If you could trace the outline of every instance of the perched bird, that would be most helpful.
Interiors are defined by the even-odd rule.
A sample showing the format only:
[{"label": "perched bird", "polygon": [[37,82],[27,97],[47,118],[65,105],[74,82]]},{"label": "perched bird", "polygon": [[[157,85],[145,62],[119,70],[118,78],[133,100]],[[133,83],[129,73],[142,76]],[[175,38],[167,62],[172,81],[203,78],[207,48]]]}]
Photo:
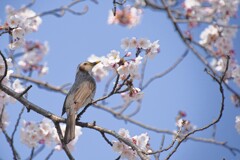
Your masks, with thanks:
[{"label": "perched bird", "polygon": [[91,75],[92,68],[99,62],[84,62],[80,64],[79,63],[77,70],[75,81],[68,93],[65,99],[62,111],[62,116],[65,112],[67,114],[67,118],[66,127],[64,138],[64,143],[67,144],[72,140],[75,138],[75,125],[76,115],[78,111],[81,107],[84,107],[89,104],[92,100],[95,94],[96,88],[96,83],[94,79]]}]

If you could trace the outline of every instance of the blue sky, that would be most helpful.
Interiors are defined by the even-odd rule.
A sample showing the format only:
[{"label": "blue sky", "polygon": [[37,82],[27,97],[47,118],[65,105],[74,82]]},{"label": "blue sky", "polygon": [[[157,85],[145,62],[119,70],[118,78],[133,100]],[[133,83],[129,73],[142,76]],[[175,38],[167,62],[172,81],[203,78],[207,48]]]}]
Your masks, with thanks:
[{"label": "blue sky", "polygon": [[[27,38],[31,40],[48,41],[50,48],[49,54],[45,57],[50,69],[48,74],[40,79],[54,85],[61,85],[73,82],[77,65],[81,62],[86,60],[91,54],[95,54],[99,56],[104,56],[113,49],[124,52],[120,47],[120,42],[122,38],[128,37],[147,38],[152,41],[159,40],[161,51],[159,55],[154,59],[149,61],[147,65],[145,77],[145,82],[154,75],[162,72],[176,61],[183,53],[186,49],[167,17],[166,13],[147,9],[144,12],[141,24],[131,29],[120,26],[107,24],[108,11],[112,9],[112,2],[99,2],[99,5],[89,1],[84,1],[73,8],[78,9],[82,9],[85,5],[89,5],[89,10],[84,16],[75,16],[68,13],[63,18],[57,18],[51,15],[43,17],[43,23],[40,27],[38,32],[30,34]],[[194,124],[199,127],[203,126],[214,120],[218,115],[221,101],[218,86],[204,71],[204,65],[190,52],[182,63],[173,71],[164,77],[153,82],[144,92],[144,97],[142,107],[139,113],[132,118],[149,125],[162,129],[175,130],[175,117],[180,109],[187,112],[187,118]],[[107,159],[111,160],[117,158],[118,154],[114,153],[111,148],[104,140],[99,133],[89,129],[84,128],[81,136],[72,155],[78,159]],[[158,149],[163,134],[158,134],[114,118],[112,115],[103,111],[92,107],[83,116],[82,121],[89,122],[97,121],[97,125],[117,131],[121,128],[127,128],[132,136],[147,132],[150,137],[150,144],[153,149]],[[225,158],[228,160],[233,159],[239,159],[240,155],[234,156],[227,150],[219,146],[198,142],[189,141],[181,145],[177,152],[171,159],[186,160],[197,160],[208,159],[219,160]],[[226,104],[222,120],[217,124],[217,130],[216,139],[219,141],[227,141],[230,146],[240,148],[240,136],[235,129],[235,116],[240,114],[239,109],[235,108],[230,100],[230,93],[225,89]],[[59,93],[50,92],[34,86],[29,92],[29,100],[34,103],[60,116],[65,96]],[[36,2],[32,9],[38,13],[64,5],[69,3],[70,1],[61,2],[56,0],[46,1]],[[7,3],[17,8],[29,2],[25,0],[0,0],[0,18],[4,23],[5,17],[4,7]],[[6,130],[11,133],[15,122],[21,107],[20,103],[6,107],[12,124]],[[17,150],[21,155],[22,159],[27,158],[32,150],[20,143],[20,135],[17,131],[15,142]],[[0,140],[1,146],[0,159],[11,159],[11,151],[2,134],[0,134]],[[30,113],[25,112],[22,118],[28,120],[41,121],[43,117],[31,111]],[[97,98],[102,96],[107,77],[102,81],[97,83],[97,91],[95,97]],[[109,107],[113,107],[123,103],[117,94],[109,99]],[[193,136],[199,137],[210,138],[212,134],[213,128],[204,131]],[[34,159],[44,159],[50,151],[51,147],[47,147]],[[62,150],[61,152],[55,152],[51,159],[68,159]],[[0,37],[1,50],[5,49],[7,45],[7,36]],[[240,49],[239,42],[239,32],[234,40],[236,52],[240,58],[238,53]],[[166,135],[165,147],[171,143],[172,136]],[[230,85],[237,91],[240,92],[239,88],[230,81]],[[135,109],[137,103],[133,103],[130,107],[130,111]],[[166,157],[167,153],[161,155],[162,159]],[[109,136],[110,141],[115,138]],[[197,37],[199,32],[194,34]]]}]

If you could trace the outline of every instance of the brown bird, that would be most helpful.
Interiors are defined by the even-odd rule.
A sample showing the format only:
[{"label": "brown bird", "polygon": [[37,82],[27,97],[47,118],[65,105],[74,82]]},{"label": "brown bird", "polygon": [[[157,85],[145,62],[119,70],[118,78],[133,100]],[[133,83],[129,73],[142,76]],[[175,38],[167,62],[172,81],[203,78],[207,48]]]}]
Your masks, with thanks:
[{"label": "brown bird", "polygon": [[84,107],[89,104],[92,100],[95,94],[96,88],[96,83],[94,79],[91,75],[92,68],[99,62],[84,62],[80,64],[79,63],[77,70],[75,81],[68,93],[65,99],[62,111],[62,116],[66,111],[67,117],[66,128],[64,138],[64,143],[67,144],[72,140],[75,138],[75,125],[76,115],[78,111],[81,107]]}]

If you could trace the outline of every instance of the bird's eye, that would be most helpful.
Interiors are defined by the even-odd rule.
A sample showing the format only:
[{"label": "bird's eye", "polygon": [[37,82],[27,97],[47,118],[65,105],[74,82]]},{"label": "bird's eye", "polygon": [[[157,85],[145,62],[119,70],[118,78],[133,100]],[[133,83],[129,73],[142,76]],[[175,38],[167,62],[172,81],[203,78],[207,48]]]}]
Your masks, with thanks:
[{"label": "bird's eye", "polygon": [[85,65],[87,65],[87,63],[82,64]]}]

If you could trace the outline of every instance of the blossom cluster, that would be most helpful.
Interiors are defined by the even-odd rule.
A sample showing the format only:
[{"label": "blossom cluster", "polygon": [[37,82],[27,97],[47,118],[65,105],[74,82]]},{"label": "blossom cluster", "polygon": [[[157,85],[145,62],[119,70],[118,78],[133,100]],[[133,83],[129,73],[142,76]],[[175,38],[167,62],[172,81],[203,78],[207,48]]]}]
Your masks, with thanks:
[{"label": "blossom cluster", "polygon": [[26,7],[24,7],[18,10],[14,9],[13,7],[8,5],[5,9],[6,9],[7,18],[4,24],[1,28],[6,30],[9,31],[12,37],[12,41],[9,45],[10,50],[14,50],[18,48],[23,46],[24,44],[25,39],[25,35],[36,31],[38,30],[39,26],[42,22],[42,19],[32,10]]},{"label": "blossom cluster", "polygon": [[[110,11],[109,12],[108,20],[108,24],[120,24],[129,28],[131,28],[139,24],[141,19],[142,13],[142,9],[134,7],[129,6],[127,6],[122,9],[123,10],[116,10],[116,15],[114,15],[112,10]],[[139,4],[141,3],[140,1]]]},{"label": "blossom cluster", "polygon": [[[93,76],[95,76],[97,80],[101,80],[102,79],[109,74],[109,71],[114,71],[114,73],[119,75],[120,76],[120,80],[124,81],[128,78],[132,81],[140,78],[139,70],[139,66],[143,63],[142,62],[143,57],[140,55],[142,51],[145,51],[144,58],[152,58],[156,56],[160,51],[160,46],[158,40],[153,42],[147,39],[143,38],[138,39],[134,37],[131,38],[124,38],[121,43],[121,48],[125,50],[124,56],[120,56],[120,52],[115,50],[111,50],[106,56],[99,57],[95,55],[91,55],[88,59],[89,62],[93,62],[100,61],[98,64],[93,67],[92,72]],[[123,99],[127,102],[141,99],[143,96],[143,94],[139,88],[132,87],[132,83],[127,83],[131,85],[129,85],[130,91],[122,94]],[[135,57],[131,58],[132,54],[129,50],[131,49],[135,49],[136,51]]]},{"label": "blossom cluster", "polygon": [[[52,122],[48,119],[44,118],[40,123],[33,122],[31,121],[27,121],[23,120],[23,124],[20,133],[21,141],[26,145],[31,148],[33,147],[37,147],[40,144],[45,144],[49,146],[55,146],[54,149],[57,150],[61,150],[62,148],[61,144],[57,131]],[[72,150],[74,149],[74,146],[78,139],[80,135],[82,135],[81,127],[77,126],[76,125],[75,135],[75,139],[74,139],[69,143],[67,145],[71,151]],[[61,124],[60,127],[62,131],[62,132],[64,136],[66,126],[65,124]]]},{"label": "blossom cluster", "polygon": [[239,0],[204,0],[206,1],[198,0],[185,0],[183,4],[183,8],[185,9],[187,17],[191,26],[195,26],[199,22],[207,22],[211,23],[211,22],[215,21],[215,23],[209,25],[201,32],[200,37],[199,44],[206,48],[209,52],[213,58],[212,65],[215,70],[220,72],[224,72],[226,68],[226,60],[225,56],[228,55],[231,57],[226,78],[233,78],[237,85],[240,86],[240,71],[238,70],[239,66],[235,58],[235,52],[233,48],[233,38],[235,37],[238,27],[229,25],[230,19],[235,17],[238,10],[238,6],[240,2]]},{"label": "blossom cluster", "polygon": [[177,116],[176,117],[176,125],[179,132],[180,130],[178,137],[179,138],[183,135],[184,135],[190,132],[195,129],[196,129],[196,126],[192,124],[189,120],[184,119],[184,117],[186,117],[187,116],[185,112],[181,111],[179,111]]},{"label": "blossom cluster", "polygon": [[[3,128],[4,128],[9,124],[7,112],[5,110],[5,106],[10,103],[14,103],[15,101],[16,100],[1,90],[0,91],[0,114],[2,114],[2,116],[1,123]],[[12,89],[16,92],[19,93],[23,92],[25,88],[24,88],[19,79],[15,79],[12,84],[11,80],[10,82],[10,75],[14,72],[11,69],[7,71],[7,75],[4,78],[1,83],[6,86]],[[3,60],[1,58],[0,60],[0,76],[1,78],[4,74],[5,70],[5,65]],[[6,60],[8,67],[8,68],[12,68],[12,60],[10,58],[6,59]]]},{"label": "blossom cluster", "polygon": [[48,68],[46,63],[44,64],[40,64],[44,57],[48,52],[49,51],[49,47],[47,42],[43,43],[41,43],[38,41],[25,41],[24,44],[24,53],[23,55],[18,62],[18,64],[20,67],[24,72],[33,71],[35,70],[38,71],[39,75],[44,75],[48,72]]},{"label": "blossom cluster", "polygon": [[130,88],[130,91],[128,92],[121,93],[121,95],[123,99],[126,103],[128,103],[132,101],[142,100],[141,99],[143,98],[144,94],[139,88]]},{"label": "blossom cluster", "polygon": [[226,24],[229,22],[230,18],[235,16],[237,12],[239,3],[239,0],[185,0],[183,4],[183,8],[184,8],[186,13],[186,17],[191,20],[192,25],[198,21],[212,22],[214,20],[221,24]]},{"label": "blossom cluster", "polygon": [[[225,72],[227,63],[226,55],[230,56],[229,64],[228,66],[228,70],[225,76],[225,81],[232,79],[236,84],[236,85],[240,87],[240,68],[238,63],[236,57],[233,45],[233,40],[238,30],[238,27],[230,24],[230,20],[233,18],[236,18],[240,1],[238,0],[184,0],[183,7],[185,11],[187,19],[189,20],[190,27],[194,27],[200,22],[204,22],[211,23],[201,32],[200,37],[199,44],[208,50],[212,58],[211,66],[218,72]],[[239,98],[236,98],[236,95],[232,95],[231,99],[235,105],[239,105]]]},{"label": "blossom cluster", "polygon": [[[128,130],[121,128],[118,132],[119,135],[126,139],[127,139],[136,145],[141,150],[147,152],[151,152],[151,150],[149,148],[149,139],[150,139],[147,133],[145,133],[131,137]],[[137,154],[135,150],[134,150],[129,146],[124,143],[125,142],[119,141],[112,141],[113,146],[112,147],[114,151],[120,154],[121,158],[121,159],[136,160],[137,158]]]},{"label": "blossom cluster", "polygon": [[133,79],[139,78],[138,68],[139,66],[142,62],[143,57],[139,55],[142,50],[146,51],[145,52],[145,56],[152,58],[155,57],[156,54],[160,52],[160,46],[158,40],[151,43],[151,41],[147,39],[143,38],[137,39],[136,37],[132,37],[131,39],[128,38],[124,38],[121,43],[121,48],[125,50],[126,51],[129,49],[136,49],[139,53],[133,58],[128,58],[133,54],[130,52],[124,53],[124,54],[121,59],[120,53],[119,51],[113,50],[108,53],[107,56],[98,57],[95,55],[91,55],[88,59],[89,62],[94,62],[99,61],[102,63],[98,63],[92,70],[94,76],[98,79],[100,80],[106,76],[107,76],[109,71],[112,70],[116,71],[120,76],[123,81],[128,75],[130,75],[132,80]]}]

